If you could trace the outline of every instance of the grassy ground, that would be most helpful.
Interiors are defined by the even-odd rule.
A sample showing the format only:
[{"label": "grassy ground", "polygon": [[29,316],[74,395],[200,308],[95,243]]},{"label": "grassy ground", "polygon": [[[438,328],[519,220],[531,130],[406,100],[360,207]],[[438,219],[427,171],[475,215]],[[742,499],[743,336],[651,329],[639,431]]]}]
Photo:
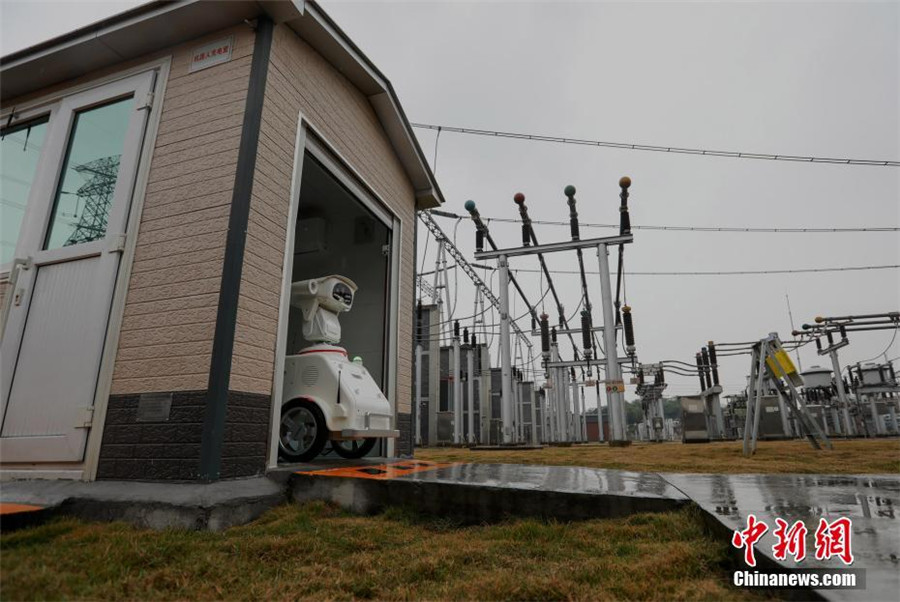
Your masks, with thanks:
[{"label": "grassy ground", "polygon": [[636,443],[624,448],[614,448],[596,443],[569,447],[545,447],[541,450],[501,451],[473,451],[462,448],[420,448],[416,450],[416,458],[444,462],[484,462],[581,466],[642,471],[702,473],[817,473],[840,474],[877,473],[900,474],[900,438],[860,440],[834,440],[832,450],[815,450],[805,441],[760,441],[755,455],[749,458],[742,456],[742,442],[716,442],[705,444],[664,443],[660,444]]},{"label": "grassy ground", "polygon": [[727,543],[714,541],[704,533],[697,510],[689,509],[675,513],[637,515],[624,519],[561,523],[519,520],[488,526],[459,527],[440,521],[423,521],[397,511],[373,517],[353,516],[321,503],[278,507],[253,523],[218,534],[177,531],[157,532],[138,530],[123,524],[87,524],[69,518],[0,536],[0,582],[3,600],[38,599],[370,599],[485,600],[574,599],[750,600],[751,594],[730,587],[726,565]]}]

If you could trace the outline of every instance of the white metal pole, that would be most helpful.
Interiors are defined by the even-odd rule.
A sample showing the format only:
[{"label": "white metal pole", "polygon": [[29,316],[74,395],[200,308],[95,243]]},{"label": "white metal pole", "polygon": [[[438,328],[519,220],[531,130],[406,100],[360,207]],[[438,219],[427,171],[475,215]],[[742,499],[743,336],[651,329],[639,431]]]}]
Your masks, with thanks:
[{"label": "white metal pole", "polygon": [[467,382],[468,410],[467,418],[468,432],[468,443],[475,444],[474,404],[475,379],[474,360],[474,347],[469,346],[467,350]]},{"label": "white metal pole", "polygon": [[501,404],[502,438],[504,444],[512,443],[512,418],[511,414],[512,396],[511,353],[509,303],[509,273],[507,257],[501,254],[498,262],[499,266],[500,296],[500,333],[501,367]]},{"label": "white metal pole", "polygon": [[572,388],[573,406],[573,426],[572,430],[573,434],[572,439],[575,441],[581,441],[581,422],[580,397],[578,393],[578,384],[576,380],[573,380],[571,384]]},{"label": "white metal pole", "polygon": [[[551,419],[551,437],[548,441],[560,441],[559,434],[559,392],[561,385],[559,378],[559,368],[550,368],[549,373],[551,385],[550,394],[548,399],[548,403]],[[558,347],[554,341],[551,345],[551,351],[550,356],[551,362],[555,362],[559,360]]]},{"label": "white metal pole", "polygon": [[605,442],[606,438],[604,434],[604,424],[602,412],[602,404],[601,397],[598,393],[597,400],[597,405],[598,427],[598,442]]},{"label": "white metal pole", "polygon": [[664,403],[662,397],[657,399],[658,412],[662,426],[660,434],[660,439],[663,440],[667,439],[665,418],[664,411]]},{"label": "white metal pole", "polygon": [[611,426],[610,441],[625,441],[625,426],[622,422],[622,395],[618,389],[618,384],[621,379],[616,347],[616,335],[607,244],[599,244],[597,250],[601,289],[601,304],[604,328],[603,335],[606,359],[606,365],[607,397]]},{"label": "white metal pole", "polygon": [[453,339],[452,352],[453,356],[452,363],[453,377],[452,375],[453,391],[454,439],[454,444],[460,444],[463,442],[462,433],[463,428],[462,397],[462,384],[460,381],[460,350],[459,337],[455,335]]},{"label": "white metal pole", "polygon": [[415,407],[414,418],[416,422],[415,427],[415,441],[417,446],[422,446],[422,434],[421,430],[422,422],[422,367],[423,351],[421,343],[417,343],[415,351]]},{"label": "white metal pole", "polygon": [[849,412],[849,403],[843,381],[841,368],[838,359],[837,350],[833,349],[829,352],[832,362],[834,378],[838,392],[839,398],[842,408],[844,423],[844,434],[847,438],[855,433],[851,423]]},{"label": "white metal pole", "polygon": [[568,371],[564,368],[558,368],[558,377],[560,384],[559,398],[560,432],[560,441],[569,441],[569,415],[568,408],[569,402]]},{"label": "white metal pole", "polygon": [[583,386],[581,390],[582,408],[583,415],[582,418],[582,438],[585,443],[589,442],[588,441],[587,426],[587,413],[586,396],[585,389]]},{"label": "white metal pole", "polygon": [[530,402],[531,435],[530,440],[532,445],[538,445],[537,434],[537,424],[536,415],[537,417],[536,405],[538,397],[532,384],[529,388]]},{"label": "white metal pole", "polygon": [[482,344],[480,356],[481,361],[479,381],[480,401],[479,411],[481,424],[480,428],[481,436],[479,440],[483,444],[488,444],[490,441],[490,430],[492,415],[491,374],[490,355],[487,345]]},{"label": "white metal pole", "polygon": [[516,385],[518,394],[518,439],[520,443],[525,442],[525,411],[524,407],[525,403],[525,394],[523,381],[517,381]]},{"label": "white metal pole", "polygon": [[[566,441],[566,423],[565,404],[567,395],[566,391],[567,389],[565,381],[565,371],[561,368],[555,368],[556,406],[557,432],[557,441],[562,442]],[[559,357],[557,352],[557,358]]]}]

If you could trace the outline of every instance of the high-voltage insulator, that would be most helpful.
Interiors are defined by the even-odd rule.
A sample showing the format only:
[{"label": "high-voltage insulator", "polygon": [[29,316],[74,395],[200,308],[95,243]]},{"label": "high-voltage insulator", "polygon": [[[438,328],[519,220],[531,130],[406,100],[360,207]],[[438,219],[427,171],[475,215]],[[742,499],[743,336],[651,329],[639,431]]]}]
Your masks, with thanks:
[{"label": "high-voltage insulator", "polygon": [[713,381],[714,386],[720,384],[718,369],[716,352],[715,345],[713,341],[709,341],[707,346],[709,359],[711,365]]},{"label": "high-voltage insulator", "polygon": [[574,185],[569,185],[564,188],[564,193],[567,198],[567,202],[570,209],[570,231],[572,240],[580,240],[578,216],[575,197],[576,189]]},{"label": "high-voltage insulator", "polygon": [[705,391],[707,388],[704,376],[703,364],[702,363],[701,355],[698,351],[695,355],[696,364],[697,368],[700,385],[701,391]]},{"label": "high-voltage insulator", "polygon": [[459,338],[460,332],[460,327],[458,319],[457,321],[454,321],[453,332],[455,338]]},{"label": "high-voltage insulator", "polygon": [[570,376],[573,381],[576,379],[575,367],[570,367]]},{"label": "high-voltage insulator", "polygon": [[551,340],[552,344],[557,344],[557,331],[555,327],[553,327],[550,332],[551,336]]},{"label": "high-voltage insulator", "polygon": [[821,338],[817,337],[815,338],[815,342],[817,349],[817,351],[821,353],[823,348],[822,349],[822,345]]},{"label": "high-voltage insulator", "polygon": [[469,345],[469,330],[466,326],[463,330],[463,340],[465,345]]},{"label": "high-voltage insulator", "polygon": [[710,359],[708,353],[707,348],[703,347],[701,350],[701,360],[703,364],[703,370],[708,388],[712,387],[712,380],[710,372]]},{"label": "high-voltage insulator", "polygon": [[847,332],[845,326],[840,324],[839,329],[843,342],[848,340],[847,336]]},{"label": "high-voltage insulator", "polygon": [[581,311],[581,320],[583,343],[583,347],[587,358],[590,359],[590,357],[592,346],[592,325],[591,314],[587,309]]},{"label": "high-voltage insulator", "polygon": [[[522,237],[522,242],[523,246],[527,247],[531,245],[531,231],[530,222],[524,219],[521,227]],[[520,215],[522,212],[522,207],[525,201],[525,194],[519,192],[514,195],[513,200],[520,208]]]},{"label": "high-voltage insulator", "polygon": [[643,370],[643,366],[640,366],[638,370],[637,375],[638,385],[640,386],[644,384],[645,380],[644,372]]},{"label": "high-voltage insulator", "polygon": [[548,320],[549,316],[544,312],[540,317],[540,322],[541,342],[542,352],[546,357],[550,351],[550,343],[549,324]]},{"label": "high-voltage insulator", "polygon": [[485,239],[484,231],[481,225],[479,212],[477,211],[476,204],[473,200],[467,200],[464,205],[465,208],[471,215],[476,224],[476,252],[482,252],[484,249],[484,237]]},{"label": "high-voltage insulator", "polygon": [[631,312],[631,307],[627,305],[622,307],[623,317],[622,315],[625,334],[626,350],[629,355],[633,355],[635,350],[635,346],[633,324]]},{"label": "high-voltage insulator", "polygon": [[620,178],[619,185],[621,189],[620,197],[621,201],[620,210],[620,235],[631,234],[630,219],[627,203],[629,194],[628,189],[631,184],[631,179],[627,176]]}]

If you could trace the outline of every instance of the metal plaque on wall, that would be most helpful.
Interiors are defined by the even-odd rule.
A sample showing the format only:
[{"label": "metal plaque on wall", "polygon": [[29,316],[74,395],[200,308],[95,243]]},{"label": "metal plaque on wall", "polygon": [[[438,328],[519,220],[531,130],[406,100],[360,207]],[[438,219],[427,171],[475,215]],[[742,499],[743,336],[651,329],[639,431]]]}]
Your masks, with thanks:
[{"label": "metal plaque on wall", "polygon": [[168,421],[173,397],[173,393],[145,393],[140,395],[138,402],[138,408],[136,422],[161,422]]}]

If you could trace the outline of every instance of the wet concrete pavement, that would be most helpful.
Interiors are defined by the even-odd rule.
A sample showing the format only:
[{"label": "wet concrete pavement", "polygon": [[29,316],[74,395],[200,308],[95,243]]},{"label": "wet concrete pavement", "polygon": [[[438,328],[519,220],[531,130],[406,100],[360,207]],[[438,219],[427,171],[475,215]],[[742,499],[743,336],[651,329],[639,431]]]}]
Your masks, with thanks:
[{"label": "wet concrete pavement", "polygon": [[[900,600],[900,477],[889,475],[830,476],[826,475],[753,475],[661,474],[662,478],[683,492],[705,512],[716,532],[729,539],[734,530],[746,528],[748,514],[753,513],[757,519],[765,522],[770,527],[755,547],[757,558],[764,556],[765,564],[777,563],[786,568],[863,568],[866,572],[866,590],[835,589],[816,591],[825,598],[835,600]],[[852,520],[852,547],[854,563],[848,567],[839,559],[816,561],[814,550],[814,534],[821,518],[831,521],[845,516]],[[800,519],[808,529],[807,556],[799,565],[789,556],[787,561],[775,561],[771,548],[776,540],[773,534],[776,518],[781,518],[791,524]]]},{"label": "wet concrete pavement", "polygon": [[[358,513],[375,513],[387,506],[407,507],[417,512],[456,519],[465,523],[490,522],[513,516],[528,516],[566,520],[621,517],[640,512],[656,512],[676,510],[688,503],[688,498],[656,474],[574,467],[500,464],[441,464],[417,461],[367,466],[355,471],[311,468],[298,471],[291,479],[292,497],[297,501],[326,499]],[[400,474],[392,474],[396,467],[410,466]]]}]

